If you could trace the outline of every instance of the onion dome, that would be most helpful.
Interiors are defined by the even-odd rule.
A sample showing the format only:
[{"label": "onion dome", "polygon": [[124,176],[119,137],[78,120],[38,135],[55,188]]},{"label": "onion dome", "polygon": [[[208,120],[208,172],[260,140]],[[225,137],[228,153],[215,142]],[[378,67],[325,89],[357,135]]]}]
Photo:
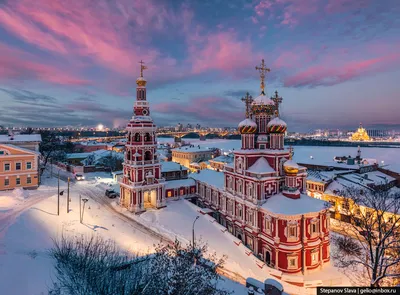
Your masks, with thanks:
[{"label": "onion dome", "polygon": [[286,174],[297,174],[299,170],[299,167],[297,163],[290,159],[291,160],[287,160],[283,165],[284,170]]},{"label": "onion dome", "polygon": [[259,96],[254,99],[251,105],[251,107],[253,114],[258,114],[262,113],[273,114],[273,111],[275,107],[275,104],[273,100],[272,100],[263,93],[262,92]]},{"label": "onion dome", "polygon": [[257,128],[257,124],[252,120],[248,118],[239,123],[238,128],[240,133],[243,134],[253,134],[256,132]]},{"label": "onion dome", "polygon": [[287,124],[282,120],[278,117],[276,117],[270,121],[267,125],[267,129],[269,133],[284,133],[287,129]]},{"label": "onion dome", "polygon": [[147,81],[146,80],[144,77],[138,77],[136,81],[136,82],[138,86],[142,86],[142,87],[146,86]]}]

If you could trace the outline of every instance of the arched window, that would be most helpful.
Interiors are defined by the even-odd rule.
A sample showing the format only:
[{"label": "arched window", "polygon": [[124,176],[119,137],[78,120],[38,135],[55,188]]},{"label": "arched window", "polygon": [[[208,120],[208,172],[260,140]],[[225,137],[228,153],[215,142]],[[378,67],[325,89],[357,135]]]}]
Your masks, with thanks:
[{"label": "arched window", "polygon": [[144,160],[146,161],[150,161],[151,159],[151,152],[150,151],[146,151],[144,156]]},{"label": "arched window", "polygon": [[133,138],[135,138],[135,142],[140,142],[140,134],[139,133],[135,133],[135,137]]},{"label": "arched window", "polygon": [[145,136],[145,140],[146,142],[151,141],[151,137],[149,133],[146,133]]},{"label": "arched window", "polygon": [[129,162],[131,159],[131,153],[129,149],[126,153],[126,158]]}]

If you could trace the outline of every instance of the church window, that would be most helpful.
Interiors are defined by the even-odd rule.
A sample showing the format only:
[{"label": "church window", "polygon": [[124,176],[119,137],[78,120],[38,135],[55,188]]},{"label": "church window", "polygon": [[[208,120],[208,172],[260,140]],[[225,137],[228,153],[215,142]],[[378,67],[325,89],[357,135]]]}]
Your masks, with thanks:
[{"label": "church window", "polygon": [[131,159],[131,152],[128,150],[126,154],[126,158],[129,162]]},{"label": "church window", "polygon": [[172,197],[172,191],[168,191],[167,196],[168,197]]},{"label": "church window", "polygon": [[237,207],[237,216],[240,218],[242,218],[243,215],[242,214],[243,208],[242,210],[242,205],[239,204]]},{"label": "church window", "polygon": [[242,194],[242,180],[238,180],[237,192],[240,194]]},{"label": "church window", "polygon": [[150,161],[151,159],[151,152],[150,151],[146,151],[145,154],[145,159],[143,160],[147,161]]},{"label": "church window", "polygon": [[253,186],[250,182],[247,187],[247,197],[250,198],[253,196]]},{"label": "church window", "polygon": [[272,222],[271,218],[266,218],[265,221],[265,230],[267,233],[271,233],[272,229]]},{"label": "church window", "polygon": [[298,257],[296,256],[288,256],[288,269],[297,269],[298,267]]},{"label": "church window", "polygon": [[232,213],[233,209],[233,205],[231,200],[228,200],[227,205],[227,211],[230,213]]},{"label": "church window", "polygon": [[310,225],[310,231],[311,237],[314,237],[319,234],[319,219],[315,218],[316,219],[312,219]]},{"label": "church window", "polygon": [[260,149],[265,149],[265,144],[260,144]]},{"label": "church window", "polygon": [[149,133],[146,133],[145,136],[145,140],[146,142],[151,141],[151,137]]},{"label": "church window", "polygon": [[317,250],[313,250],[315,251],[311,253],[311,264],[313,265],[318,263],[319,259],[319,252]]},{"label": "church window", "polygon": [[135,138],[135,142],[140,142],[140,134],[139,133],[135,133],[134,140]]}]

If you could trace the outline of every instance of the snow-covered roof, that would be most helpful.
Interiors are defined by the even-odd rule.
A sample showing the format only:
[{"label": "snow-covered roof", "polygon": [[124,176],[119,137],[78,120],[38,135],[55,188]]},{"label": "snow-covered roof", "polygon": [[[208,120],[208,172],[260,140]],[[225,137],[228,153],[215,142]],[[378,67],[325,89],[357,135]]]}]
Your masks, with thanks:
[{"label": "snow-covered roof", "polygon": [[267,127],[276,126],[287,126],[286,122],[285,122],[281,119],[278,117],[273,118],[270,122],[269,120],[269,123],[267,125]]},{"label": "snow-covered roof", "polygon": [[183,187],[187,187],[194,186],[195,184],[195,180],[190,178],[186,179],[174,180],[166,181],[165,184],[165,189],[170,189]]},{"label": "snow-covered roof", "polygon": [[284,167],[289,167],[293,168],[300,169],[300,167],[295,161],[291,160],[288,160],[284,162]]},{"label": "snow-covered roof", "polygon": [[261,94],[253,100],[252,104],[255,105],[274,105],[275,103],[268,97],[264,94]]},{"label": "snow-covered roof", "polygon": [[276,172],[269,164],[267,160],[263,157],[261,157],[250,167],[247,170],[247,172],[260,174],[265,173],[272,173]]},{"label": "snow-covered roof", "polygon": [[131,121],[138,121],[149,122],[153,122],[152,118],[149,116],[133,116],[131,119]]},{"label": "snow-covered roof", "polygon": [[268,141],[268,137],[265,135],[259,135],[257,138],[257,140],[258,142],[263,141]]},{"label": "snow-covered roof", "polygon": [[288,215],[293,215],[318,212],[328,208],[326,202],[318,199],[313,198],[303,194],[300,194],[300,198],[296,199],[292,199],[287,197],[280,193],[281,194],[272,195],[262,206],[262,208],[272,213]]},{"label": "snow-covered roof", "polygon": [[70,153],[66,155],[66,158],[69,159],[84,159],[88,157],[91,153],[92,152],[86,152],[84,153]]},{"label": "snow-covered roof", "polygon": [[219,156],[215,158],[208,160],[211,162],[216,162],[231,163],[235,160],[234,159],[233,155],[223,155]]},{"label": "snow-covered roof", "polygon": [[189,169],[183,166],[178,163],[174,162],[161,162],[161,172],[170,172],[183,170],[187,170]]},{"label": "snow-covered roof", "polygon": [[11,147],[11,148],[27,152],[28,153],[33,154],[40,155],[40,153],[36,151],[25,148],[18,146],[16,146],[12,144],[0,144],[0,146],[3,146],[4,148]]},{"label": "snow-covered roof", "polygon": [[209,147],[195,146],[183,146],[178,148],[172,149],[172,151],[181,152],[193,153],[200,152],[213,152],[213,149],[207,148]]},{"label": "snow-covered roof", "polygon": [[193,173],[189,175],[192,178],[199,181],[204,182],[217,188],[222,189],[223,189],[224,185],[224,173],[215,171],[213,170],[205,169],[203,170],[202,170],[198,173]]},{"label": "snow-covered roof", "polygon": [[246,120],[241,121],[238,125],[239,128],[245,126],[257,127],[257,124],[252,120],[248,118],[244,119]]},{"label": "snow-covered roof", "polygon": [[42,141],[41,136],[40,134],[20,134],[9,136],[10,135],[6,135],[2,134],[4,135],[0,135],[0,143],[4,143],[21,142],[40,142]]}]

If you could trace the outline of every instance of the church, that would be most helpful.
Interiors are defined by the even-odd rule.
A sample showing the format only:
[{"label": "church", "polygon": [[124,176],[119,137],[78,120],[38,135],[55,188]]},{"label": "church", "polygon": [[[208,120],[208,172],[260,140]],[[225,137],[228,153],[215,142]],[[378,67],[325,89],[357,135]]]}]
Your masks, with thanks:
[{"label": "church", "polygon": [[[195,180],[195,189],[191,195],[192,199],[258,257],[271,267],[288,274],[306,273],[320,269],[330,261],[329,218],[328,205],[323,201],[306,196],[306,169],[293,161],[293,148],[284,148],[284,137],[287,127],[286,123],[280,118],[279,109],[282,99],[276,91],[274,97],[268,97],[265,90],[265,74],[270,71],[262,61],[261,65],[255,68],[260,72],[260,93],[254,100],[248,93],[242,100],[245,104],[245,119],[237,125],[241,135],[241,150],[235,150],[233,163],[224,165],[224,171],[203,170],[188,176]],[[140,212],[146,209],[146,204],[159,208],[166,206],[165,180],[161,176],[160,162],[157,157],[155,127],[151,118],[145,90],[146,81],[143,77],[143,64],[141,74],[137,81],[137,98],[134,109],[134,115],[127,127],[128,135],[124,167],[124,176],[120,184],[121,190],[121,205],[133,212]]]}]

